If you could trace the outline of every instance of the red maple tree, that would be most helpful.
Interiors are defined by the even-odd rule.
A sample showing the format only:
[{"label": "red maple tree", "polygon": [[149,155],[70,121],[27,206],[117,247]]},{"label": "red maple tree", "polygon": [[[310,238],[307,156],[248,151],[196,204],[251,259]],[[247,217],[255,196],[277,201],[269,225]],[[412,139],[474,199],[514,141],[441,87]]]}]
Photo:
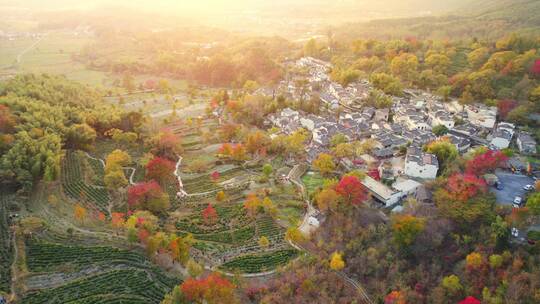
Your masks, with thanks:
[{"label": "red maple tree", "polygon": [[531,68],[531,74],[536,77],[540,76],[540,59],[536,59],[534,63]]},{"label": "red maple tree", "polygon": [[220,173],[217,171],[213,171],[215,172],[212,172],[210,176],[213,182],[217,182],[215,181],[219,180],[220,176]]},{"label": "red maple tree", "polygon": [[164,184],[167,182],[174,180],[175,163],[167,159],[159,157],[155,157],[151,160],[150,160],[146,166],[146,178],[149,179],[158,181],[160,184]]},{"label": "red maple tree", "polygon": [[235,300],[235,296],[234,291],[235,285],[217,273],[213,273],[205,278],[199,279],[190,278],[184,281],[180,286],[183,295],[188,301],[195,302],[222,303],[233,303]]},{"label": "red maple tree", "polygon": [[518,106],[518,102],[514,100],[510,100],[506,99],[507,100],[502,100],[498,101],[497,106],[499,115],[502,120],[506,119],[508,113]]},{"label": "red maple tree", "polygon": [[500,151],[495,151],[489,150],[484,153],[478,155],[473,158],[466,163],[466,173],[473,174],[478,176],[494,170],[497,168],[502,166],[508,159],[506,155]]},{"label": "red maple tree", "polygon": [[211,204],[207,204],[209,205],[202,211],[202,216],[206,224],[213,224],[217,221],[218,217],[218,215],[215,209]]},{"label": "red maple tree", "polygon": [[464,300],[463,300],[458,303],[460,304],[482,304],[480,303],[482,302],[477,299],[471,296],[466,297]]},{"label": "red maple tree", "polygon": [[480,193],[487,191],[486,183],[484,179],[480,178],[473,174],[462,174],[456,173],[448,178],[447,183],[447,189],[451,197],[456,200],[461,201],[466,201]]},{"label": "red maple tree", "polygon": [[156,181],[151,181],[149,182],[141,183],[134,185],[129,188],[127,192],[128,200],[127,199],[129,207],[134,207],[142,204],[152,197],[159,197],[162,193],[162,189]]},{"label": "red maple tree", "polygon": [[358,205],[365,201],[367,197],[367,192],[365,188],[361,183],[357,176],[347,175],[343,176],[339,183],[335,187],[335,191],[343,197],[348,204]]},{"label": "red maple tree", "polygon": [[146,229],[142,228],[138,230],[138,235],[137,233],[138,238],[141,243],[145,243],[150,235],[150,234]]}]

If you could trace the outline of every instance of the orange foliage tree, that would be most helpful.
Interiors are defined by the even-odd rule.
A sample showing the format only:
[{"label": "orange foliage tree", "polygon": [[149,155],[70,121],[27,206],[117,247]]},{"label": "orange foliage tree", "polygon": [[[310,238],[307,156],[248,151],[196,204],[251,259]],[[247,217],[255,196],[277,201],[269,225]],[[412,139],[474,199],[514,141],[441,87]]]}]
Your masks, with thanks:
[{"label": "orange foliage tree", "polygon": [[197,279],[190,278],[184,281],[180,286],[183,296],[187,300],[192,302],[201,303],[205,302],[209,304],[226,303],[238,303],[234,293],[235,285],[217,273],[213,273],[205,278]]}]

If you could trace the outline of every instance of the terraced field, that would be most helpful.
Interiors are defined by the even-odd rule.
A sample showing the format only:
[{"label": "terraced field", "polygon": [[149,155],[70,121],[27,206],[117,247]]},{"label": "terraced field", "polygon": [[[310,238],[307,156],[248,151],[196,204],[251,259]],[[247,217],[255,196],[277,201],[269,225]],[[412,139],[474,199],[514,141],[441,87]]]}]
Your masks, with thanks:
[{"label": "terraced field", "polygon": [[84,180],[83,161],[81,158],[85,156],[73,151],[67,151],[62,164],[62,182],[64,193],[68,196],[83,203],[92,210],[100,211],[106,213],[109,201],[109,196],[106,189],[98,186],[87,185]]},{"label": "terraced field", "polygon": [[221,269],[231,271],[239,271],[247,273],[257,273],[267,271],[283,265],[289,262],[289,260],[297,256],[298,255],[298,251],[294,249],[288,249],[286,250],[280,250],[268,253],[252,255],[245,255],[234,259],[225,263],[221,266]]},{"label": "terraced field", "polygon": [[0,292],[10,293],[11,275],[11,265],[13,257],[13,251],[12,247],[11,236],[9,226],[8,197],[4,195],[0,194]]},{"label": "terraced field", "polygon": [[[22,298],[22,304],[58,303],[159,303],[163,298],[180,280],[166,276],[162,271],[152,264],[142,254],[112,247],[102,246],[87,247],[43,242],[31,238],[27,243],[27,265],[32,274],[27,280],[34,280],[32,290]],[[40,280],[44,282],[42,288],[38,288]]]},{"label": "terraced field", "polygon": [[173,281],[169,286],[161,282],[154,281],[151,275],[145,270],[128,269],[126,270],[116,270],[74,281],[60,287],[40,291],[29,294],[21,300],[21,304],[39,304],[44,303],[51,304],[70,303],[74,304],[89,303],[97,304],[98,303],[160,303],[166,293],[170,291],[174,285]]},{"label": "terraced field", "polygon": [[197,177],[189,179],[183,178],[184,189],[189,193],[200,193],[210,191],[216,189],[216,184],[230,179],[241,175],[244,172],[242,168],[238,167],[235,167],[221,172],[217,171],[221,174],[220,175],[219,179],[214,182],[210,177],[210,173],[201,175]]}]

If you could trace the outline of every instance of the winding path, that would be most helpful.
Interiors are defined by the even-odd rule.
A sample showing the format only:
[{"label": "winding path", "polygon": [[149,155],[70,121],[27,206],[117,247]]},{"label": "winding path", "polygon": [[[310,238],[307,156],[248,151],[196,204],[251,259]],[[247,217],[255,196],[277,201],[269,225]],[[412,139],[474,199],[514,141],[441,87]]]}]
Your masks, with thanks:
[{"label": "winding path", "polygon": [[[299,167],[303,165],[296,164],[291,170],[288,175],[289,180],[295,184],[299,188],[306,203],[307,203],[308,209],[305,215],[301,224],[298,228],[302,233],[306,234],[310,234],[310,228],[308,218],[319,213],[313,206],[308,198],[308,194],[302,181],[300,178],[303,174],[298,175],[298,171],[303,173],[307,170]],[[374,303],[369,296],[365,290],[358,281],[348,276],[345,272],[341,271],[335,271],[341,277],[359,293],[361,299],[366,303],[370,304],[374,304]],[[297,249],[309,253],[307,254],[316,255],[312,253],[307,249],[298,244],[296,244],[290,240],[288,240],[291,246]]]},{"label": "winding path", "polygon": [[19,53],[16,58],[16,63],[18,64],[21,62],[22,56],[34,48],[45,36],[45,35],[41,36],[40,36],[38,40],[37,40],[31,45]]}]

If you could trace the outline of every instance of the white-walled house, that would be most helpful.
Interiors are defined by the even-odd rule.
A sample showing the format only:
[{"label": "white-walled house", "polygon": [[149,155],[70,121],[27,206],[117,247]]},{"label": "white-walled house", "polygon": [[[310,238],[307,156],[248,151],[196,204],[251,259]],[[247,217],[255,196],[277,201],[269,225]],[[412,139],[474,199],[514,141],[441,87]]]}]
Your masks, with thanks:
[{"label": "white-walled house", "polygon": [[489,146],[491,149],[495,149],[499,150],[508,148],[510,144],[512,138],[512,134],[509,132],[505,130],[501,129],[498,129],[493,132],[491,142],[490,140]]},{"label": "white-walled house", "polygon": [[404,173],[409,176],[418,178],[427,179],[432,179],[436,178],[439,166],[437,158],[432,154],[427,153],[423,153],[419,147],[410,147],[407,151],[407,156],[406,156]]},{"label": "white-walled house", "polygon": [[536,154],[537,150],[536,148],[537,144],[533,137],[529,134],[524,132],[520,132],[517,137],[517,145],[519,149],[520,153],[528,155],[532,154]]},{"label": "white-walled house", "polygon": [[455,123],[453,119],[450,114],[445,111],[441,110],[437,111],[428,113],[431,120],[431,126],[434,127],[438,125],[442,125],[449,129],[453,128],[455,124]]},{"label": "white-walled house", "polygon": [[497,109],[496,107],[488,107],[484,105],[478,104],[476,105],[470,105],[465,107],[468,116],[468,120],[471,124],[491,129],[495,126],[496,121]]},{"label": "white-walled house", "polygon": [[365,176],[365,178],[361,182],[366,188],[374,199],[382,203],[386,206],[390,206],[398,202],[403,197],[403,193],[395,190],[376,180],[369,176]]}]

